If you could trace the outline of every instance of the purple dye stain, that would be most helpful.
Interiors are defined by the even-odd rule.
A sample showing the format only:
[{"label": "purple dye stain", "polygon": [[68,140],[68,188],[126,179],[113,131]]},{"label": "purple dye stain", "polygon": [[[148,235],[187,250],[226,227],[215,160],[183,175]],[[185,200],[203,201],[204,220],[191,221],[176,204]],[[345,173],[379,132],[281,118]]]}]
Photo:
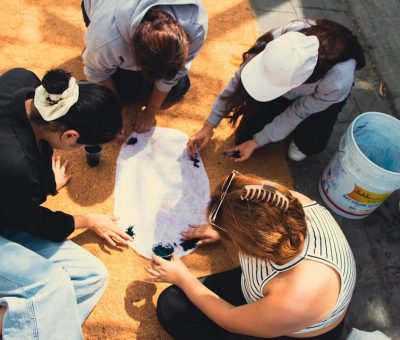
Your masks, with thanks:
[{"label": "purple dye stain", "polygon": [[167,260],[169,260],[172,258],[172,254],[174,251],[174,246],[169,243],[160,243],[162,242],[155,244],[152,248],[152,250],[154,254],[163,258]]}]

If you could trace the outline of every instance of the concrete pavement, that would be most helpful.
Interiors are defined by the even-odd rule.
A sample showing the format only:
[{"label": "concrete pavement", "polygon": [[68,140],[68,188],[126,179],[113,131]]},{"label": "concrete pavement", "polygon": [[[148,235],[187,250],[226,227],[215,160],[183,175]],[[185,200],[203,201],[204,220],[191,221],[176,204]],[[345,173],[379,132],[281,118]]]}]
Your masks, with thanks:
[{"label": "concrete pavement", "polygon": [[[296,189],[323,204],[318,192],[318,178],[338,148],[339,139],[346,130],[350,122],[360,113],[370,111],[378,111],[387,113],[400,118],[400,88],[399,84],[400,64],[398,57],[400,53],[400,38],[398,34],[400,2],[396,0],[379,1],[365,0],[249,0],[256,18],[260,34],[297,18],[327,18],[342,24],[357,34],[364,47],[367,59],[367,66],[357,73],[352,93],[343,111],[340,115],[327,149],[319,155],[313,156],[300,163],[290,162]],[[334,214],[347,237],[357,262],[357,283],[346,324],[344,339],[352,327],[367,331],[379,330],[394,339],[400,339],[400,296],[399,292],[400,274],[400,229],[399,196],[397,192],[370,216],[362,220],[349,220]],[[385,92],[379,90],[383,81]]]}]

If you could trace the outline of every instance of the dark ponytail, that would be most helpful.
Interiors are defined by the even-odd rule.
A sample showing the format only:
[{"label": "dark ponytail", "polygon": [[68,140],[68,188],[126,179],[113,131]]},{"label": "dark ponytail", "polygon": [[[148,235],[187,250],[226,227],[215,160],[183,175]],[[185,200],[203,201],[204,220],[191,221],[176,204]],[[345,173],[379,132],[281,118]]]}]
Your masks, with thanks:
[{"label": "dark ponytail", "polygon": [[[78,100],[68,111],[65,115],[52,121],[45,121],[36,109],[31,113],[30,118],[31,122],[38,126],[54,132],[62,132],[68,130],[74,130],[79,133],[78,144],[92,145],[106,143],[114,139],[122,127],[121,106],[116,96],[110,89],[103,85],[87,82],[79,82],[79,95]],[[54,69],[46,73],[42,81],[43,86],[49,94],[62,94],[68,87],[71,74],[61,69]]]}]

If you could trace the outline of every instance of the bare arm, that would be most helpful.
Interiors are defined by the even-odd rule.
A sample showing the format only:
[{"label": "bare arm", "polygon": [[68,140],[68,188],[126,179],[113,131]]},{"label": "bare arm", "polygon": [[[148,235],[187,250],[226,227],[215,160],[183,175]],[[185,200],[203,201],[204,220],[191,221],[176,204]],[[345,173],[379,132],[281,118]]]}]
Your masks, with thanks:
[{"label": "bare arm", "polygon": [[117,226],[116,222],[118,218],[104,214],[92,214],[80,215],[73,215],[74,221],[75,229],[85,228],[93,230],[97,234],[106,241],[113,246],[120,246],[118,245],[127,246],[129,241],[134,240],[120,228]]},{"label": "bare arm", "polygon": [[200,310],[221,327],[231,332],[241,334],[260,337],[276,337],[290,334],[308,325],[308,319],[305,323],[304,316],[296,315],[290,310],[290,306],[285,306],[285,304],[283,296],[277,297],[275,296],[267,297],[257,302],[236,307],[226,302],[206,287],[194,277],[184,280],[180,286],[188,297]]},{"label": "bare arm", "polygon": [[298,299],[293,299],[288,294],[287,285],[281,290],[268,295],[264,298],[257,302],[236,307],[227,302],[206,287],[195,277],[191,273],[174,253],[172,261],[167,261],[154,255],[151,269],[146,267],[147,271],[155,277],[147,280],[154,282],[169,282],[174,284],[181,288],[190,300],[205,314],[212,320],[221,327],[231,332],[235,333],[261,337],[275,337],[290,334],[309,325],[315,316],[310,313],[305,313],[304,303]]},{"label": "bare arm", "polygon": [[146,107],[143,111],[138,112],[135,122],[133,126],[134,130],[138,132],[143,132],[147,131],[157,123],[155,118],[156,114],[160,109],[162,104],[167,96],[168,92],[164,92],[160,90],[154,85],[152,91],[151,95]]}]

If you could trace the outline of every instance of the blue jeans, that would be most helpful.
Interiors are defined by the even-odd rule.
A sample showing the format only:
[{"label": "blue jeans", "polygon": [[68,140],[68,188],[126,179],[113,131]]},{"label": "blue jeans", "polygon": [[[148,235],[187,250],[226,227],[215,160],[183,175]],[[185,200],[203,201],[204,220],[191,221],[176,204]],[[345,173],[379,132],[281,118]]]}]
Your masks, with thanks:
[{"label": "blue jeans", "polygon": [[84,249],[70,241],[58,243],[39,238],[25,232],[8,229],[0,229],[0,304],[7,307],[3,322],[3,340],[36,339],[63,339],[74,340],[83,338],[81,326],[100,298],[106,287],[108,278],[106,269],[100,261]]}]

